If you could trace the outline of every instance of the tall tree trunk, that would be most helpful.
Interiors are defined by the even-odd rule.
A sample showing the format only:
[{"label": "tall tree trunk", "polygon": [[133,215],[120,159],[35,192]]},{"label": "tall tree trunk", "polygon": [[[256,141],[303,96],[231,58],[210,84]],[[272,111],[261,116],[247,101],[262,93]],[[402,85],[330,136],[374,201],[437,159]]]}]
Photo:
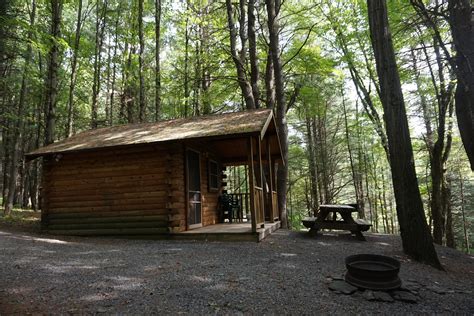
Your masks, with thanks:
[{"label": "tall tree trunk", "polygon": [[98,97],[100,92],[101,80],[101,52],[103,44],[103,38],[105,27],[106,22],[107,2],[109,0],[105,0],[101,7],[100,3],[103,1],[102,0],[98,0],[96,6],[96,24],[95,45],[94,68],[94,78],[92,95],[91,116],[91,128],[98,128]]},{"label": "tall tree trunk", "polygon": [[273,66],[272,56],[270,52],[270,47],[269,49],[266,64],[265,78],[266,100],[266,107],[269,108],[273,109],[275,106],[276,101],[274,100],[276,99],[275,92],[275,84]]},{"label": "tall tree trunk", "polygon": [[[242,49],[240,55],[237,52],[237,32],[234,21],[232,4],[231,0],[226,0],[227,17],[228,25],[230,36],[230,52],[236,68],[239,87],[240,87],[247,109],[255,109],[255,102],[252,90],[252,87],[246,76],[245,69],[246,60],[245,56],[245,36],[240,31],[242,44]],[[245,9],[241,14],[241,16],[245,13]],[[239,22],[242,23],[242,18]],[[243,26],[239,29],[242,30]]]},{"label": "tall tree trunk", "polygon": [[341,89],[343,112],[344,118],[345,132],[346,142],[349,156],[349,160],[350,164],[354,189],[356,201],[358,208],[358,212],[359,218],[364,218],[363,201],[363,194],[361,194],[361,186],[362,182],[359,180],[360,176],[357,170],[356,171],[353,155],[350,136],[349,131],[349,127],[344,93],[343,88]]},{"label": "tall tree trunk", "polygon": [[160,61],[161,41],[160,37],[161,27],[161,19],[162,5],[161,0],[155,0],[155,121],[159,121],[161,114],[161,76]]},{"label": "tall tree trunk", "polygon": [[[189,99],[190,95],[189,88],[189,28],[189,19],[188,14],[186,14],[185,31],[185,45],[184,68],[184,99],[185,97],[184,104],[184,117],[187,117],[188,115]],[[186,1],[187,6],[186,7],[186,11],[190,10],[189,9],[189,0]]]},{"label": "tall tree trunk", "polygon": [[465,213],[465,203],[464,186],[464,182],[463,175],[459,169],[459,178],[461,206],[461,212],[463,224],[463,228],[465,247],[465,252],[470,255],[470,242],[469,231]]},{"label": "tall tree trunk", "polygon": [[60,27],[61,23],[63,0],[50,0],[51,8],[51,28],[50,32],[51,38],[51,47],[49,52],[48,73],[46,80],[45,87],[45,145],[53,143],[55,138],[56,110],[56,106],[58,90],[58,81],[59,59],[60,55],[58,42],[61,35]]},{"label": "tall tree trunk", "polygon": [[445,230],[446,240],[446,246],[452,248],[456,248],[453,226],[453,222],[451,202],[451,180],[446,178],[444,182],[442,187],[443,203],[443,208],[445,212],[446,216],[446,226]]},{"label": "tall tree trunk", "polygon": [[269,41],[270,50],[269,51],[272,58],[275,83],[276,107],[276,117],[277,127],[279,134],[282,152],[283,164],[279,165],[277,176],[278,204],[283,229],[288,227],[288,222],[286,208],[286,200],[288,173],[288,131],[286,115],[287,106],[286,105],[284,89],[284,82],[281,59],[280,60],[279,37],[280,26],[278,21],[281,3],[280,0],[267,0],[266,3],[268,17]]},{"label": "tall tree trunk", "polygon": [[74,43],[72,54],[71,68],[71,72],[69,86],[69,95],[67,109],[67,124],[65,129],[66,131],[66,137],[70,137],[73,133],[74,115],[74,91],[76,82],[77,72],[77,60],[80,43],[81,32],[82,20],[82,0],[79,0],[79,3],[77,11],[77,18]]},{"label": "tall tree trunk", "polygon": [[306,114],[306,130],[307,136],[308,156],[308,160],[310,175],[310,189],[312,200],[311,207],[309,208],[314,216],[316,216],[319,208],[318,180],[317,177],[317,165],[314,144],[314,136],[312,132],[311,121],[312,121],[308,114]]},{"label": "tall tree trunk", "polygon": [[145,43],[144,44],[143,21],[143,4],[144,0],[138,0],[138,22],[139,44],[139,86],[139,122],[145,122],[145,114],[146,110],[145,103],[145,91],[144,72],[143,57],[144,53],[144,49]]},{"label": "tall tree trunk", "polygon": [[456,64],[457,86],[455,94],[456,112],[459,128],[464,147],[470,162],[471,168],[474,172],[474,68],[474,17],[472,1],[468,0],[448,0],[449,19],[454,46],[456,51],[455,64]]},{"label": "tall tree trunk", "polygon": [[249,49],[249,54],[251,83],[252,90],[255,108],[260,108],[260,93],[258,85],[259,77],[258,59],[257,52],[257,46],[255,26],[255,0],[248,0],[248,27]]},{"label": "tall tree trunk", "polygon": [[[5,207],[4,211],[5,215],[10,215],[13,208],[19,166],[18,166],[20,151],[20,145],[22,141],[22,133],[24,128],[23,121],[25,103],[26,96],[28,92],[28,81],[27,74],[29,73],[29,69],[32,56],[32,48],[31,44],[28,44],[25,60],[21,84],[19,101],[15,118],[15,123],[13,131],[11,147],[12,151],[10,157],[11,158],[8,186],[8,195],[6,196]],[[35,22],[36,8],[36,2],[33,0],[30,16],[30,27],[33,28]],[[28,38],[31,42],[33,34],[31,30],[28,35]]]},{"label": "tall tree trunk", "polygon": [[381,100],[384,108],[384,116],[389,145],[391,171],[399,221],[403,247],[404,252],[416,260],[429,264],[437,268],[442,269],[435,250],[429,230],[427,225],[415,170],[413,153],[400,80],[395,59],[395,55],[389,28],[386,4],[385,0],[367,0],[370,31],[382,96]]}]

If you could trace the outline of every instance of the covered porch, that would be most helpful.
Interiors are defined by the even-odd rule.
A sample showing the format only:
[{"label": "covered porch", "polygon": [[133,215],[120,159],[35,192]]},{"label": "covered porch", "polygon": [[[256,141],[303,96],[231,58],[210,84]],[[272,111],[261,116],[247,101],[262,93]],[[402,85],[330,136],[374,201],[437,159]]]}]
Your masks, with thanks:
[{"label": "covered porch", "polygon": [[[227,239],[233,234],[235,239],[246,239],[259,241],[280,227],[277,191],[276,185],[277,181],[277,170],[282,161],[280,143],[273,115],[271,113],[262,127],[258,132],[247,133],[204,141],[204,146],[213,150],[208,154],[218,156],[221,167],[220,195],[217,207],[218,219],[213,225],[192,228],[180,233],[190,237],[210,239],[209,236],[214,235]],[[222,201],[228,201],[232,208],[231,212],[224,212]]]}]

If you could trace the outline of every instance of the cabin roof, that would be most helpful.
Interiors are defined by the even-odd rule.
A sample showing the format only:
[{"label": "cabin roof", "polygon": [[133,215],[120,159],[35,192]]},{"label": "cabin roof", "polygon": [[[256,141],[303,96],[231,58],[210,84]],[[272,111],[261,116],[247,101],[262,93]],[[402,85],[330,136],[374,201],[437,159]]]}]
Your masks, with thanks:
[{"label": "cabin roof", "polygon": [[214,137],[225,137],[259,133],[262,138],[270,125],[275,129],[272,109],[258,109],[247,111],[183,118],[150,123],[130,124],[94,129],[81,132],[73,136],[38,149],[26,154],[29,159],[46,155],[111,147],[132,145],[201,138]]}]

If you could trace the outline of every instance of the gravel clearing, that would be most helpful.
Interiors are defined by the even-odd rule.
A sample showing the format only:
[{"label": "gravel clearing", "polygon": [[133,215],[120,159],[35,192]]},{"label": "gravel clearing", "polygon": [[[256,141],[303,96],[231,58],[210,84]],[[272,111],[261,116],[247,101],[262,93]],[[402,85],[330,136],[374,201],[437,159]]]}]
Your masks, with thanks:
[{"label": "gravel clearing", "polygon": [[[388,314],[449,313],[474,314],[474,257],[443,247],[436,247],[446,272],[439,271],[428,266],[412,262],[402,253],[399,237],[366,233],[367,242],[358,241],[346,234],[311,237],[302,232],[278,231],[260,243],[242,242],[192,242],[98,238],[59,237],[0,228],[0,314],[166,314]],[[344,257],[358,253],[376,253],[395,257],[402,262],[400,276],[403,281],[419,284],[418,303],[368,301],[360,290],[352,295],[337,294],[328,289],[329,282],[345,273]]]}]

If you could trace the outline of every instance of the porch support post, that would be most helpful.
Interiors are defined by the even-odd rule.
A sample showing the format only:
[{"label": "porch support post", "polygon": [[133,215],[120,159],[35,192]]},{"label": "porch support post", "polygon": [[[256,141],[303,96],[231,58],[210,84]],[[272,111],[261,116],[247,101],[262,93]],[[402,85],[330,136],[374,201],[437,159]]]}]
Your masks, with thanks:
[{"label": "porch support post", "polygon": [[247,141],[248,153],[248,176],[250,203],[251,222],[252,230],[254,233],[257,231],[256,224],[256,213],[255,206],[254,183],[254,171],[253,142],[253,138],[254,137],[250,136]]},{"label": "porch support post", "polygon": [[264,181],[263,173],[262,154],[262,144],[260,136],[258,136],[257,139],[257,143],[259,170],[260,183],[262,191],[260,195],[260,210],[255,210],[261,213],[259,214],[262,215],[263,221],[265,221],[265,197],[264,199],[266,189]]},{"label": "porch support post", "polygon": [[266,146],[268,167],[269,183],[269,194],[270,216],[270,220],[273,224],[274,220],[274,209],[275,207],[273,203],[273,170],[271,152],[271,146],[269,137],[267,135],[266,142]]}]

